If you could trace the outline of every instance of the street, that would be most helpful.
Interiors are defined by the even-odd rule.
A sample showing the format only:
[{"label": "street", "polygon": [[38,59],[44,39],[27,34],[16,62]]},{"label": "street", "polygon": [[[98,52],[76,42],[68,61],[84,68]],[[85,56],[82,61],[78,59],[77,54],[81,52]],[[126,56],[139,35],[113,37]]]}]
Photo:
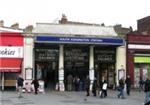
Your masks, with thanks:
[{"label": "street", "polygon": [[42,93],[38,93],[40,94],[36,95],[33,93],[23,93],[23,98],[18,98],[17,96],[17,92],[9,91],[0,92],[0,105],[142,105],[144,96],[144,93],[142,92],[131,92],[131,94],[130,96],[126,96],[126,99],[118,99],[117,96],[118,91],[108,90],[108,97],[106,98],[93,97],[92,95],[88,97],[85,96],[85,92],[62,92],[52,91],[48,91],[44,94]]}]

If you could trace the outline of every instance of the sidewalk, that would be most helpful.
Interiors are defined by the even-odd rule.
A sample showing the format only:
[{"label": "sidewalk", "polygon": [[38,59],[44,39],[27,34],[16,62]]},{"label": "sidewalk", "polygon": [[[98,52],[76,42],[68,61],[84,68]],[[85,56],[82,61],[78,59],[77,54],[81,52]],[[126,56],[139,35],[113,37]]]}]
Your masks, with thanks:
[{"label": "sidewalk", "polygon": [[61,92],[51,91],[44,93],[46,94],[40,93],[37,95],[36,95],[32,93],[24,93],[22,98],[19,99],[17,96],[17,92],[10,92],[6,91],[4,92],[0,92],[0,105],[142,105],[144,96],[143,92],[139,93],[140,92],[131,92],[131,94],[130,96],[126,96],[126,99],[118,99],[117,96],[117,91],[108,90],[108,97],[102,99],[97,96],[97,97],[90,96],[88,97],[85,96],[85,92]]}]

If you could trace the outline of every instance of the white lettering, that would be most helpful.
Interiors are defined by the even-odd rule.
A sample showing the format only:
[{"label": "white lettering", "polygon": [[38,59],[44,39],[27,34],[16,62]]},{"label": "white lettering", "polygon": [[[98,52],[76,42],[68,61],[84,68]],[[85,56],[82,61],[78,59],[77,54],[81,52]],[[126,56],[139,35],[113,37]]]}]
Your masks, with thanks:
[{"label": "white lettering", "polygon": [[101,39],[91,39],[91,42],[103,42],[103,40]]},{"label": "white lettering", "polygon": [[71,39],[69,38],[60,38],[60,41],[69,41]]},{"label": "white lettering", "polygon": [[76,38],[71,38],[71,41],[82,42],[89,42],[89,39]]}]

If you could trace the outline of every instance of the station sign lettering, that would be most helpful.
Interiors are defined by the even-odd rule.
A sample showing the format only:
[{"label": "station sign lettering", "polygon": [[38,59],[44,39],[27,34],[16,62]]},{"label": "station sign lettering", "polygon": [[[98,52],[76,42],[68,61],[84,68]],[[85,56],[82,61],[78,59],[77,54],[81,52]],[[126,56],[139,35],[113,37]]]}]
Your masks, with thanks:
[{"label": "station sign lettering", "polygon": [[90,44],[104,44],[119,45],[124,45],[125,43],[124,39],[120,38],[97,38],[83,37],[58,37],[50,36],[40,35],[42,36],[37,36],[35,40],[38,42],[42,42],[46,41],[44,42],[59,43],[75,43]]}]

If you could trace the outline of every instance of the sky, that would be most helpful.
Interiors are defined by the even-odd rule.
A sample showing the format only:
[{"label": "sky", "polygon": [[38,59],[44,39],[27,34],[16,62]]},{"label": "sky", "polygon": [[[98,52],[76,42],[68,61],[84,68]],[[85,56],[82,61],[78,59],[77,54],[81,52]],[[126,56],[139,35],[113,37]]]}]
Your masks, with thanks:
[{"label": "sky", "polygon": [[91,23],[95,23],[99,24],[104,23],[106,27],[107,26],[112,26],[118,24],[122,24],[123,27],[128,27],[132,26],[135,31],[137,28],[137,20],[138,20],[145,17],[150,15],[150,1],[148,0],[0,0],[0,20],[4,20],[4,25],[8,27],[17,22],[19,23],[19,28],[24,28],[29,25],[33,25],[35,27],[36,23],[57,23],[61,18],[62,14],[66,15],[69,21],[73,21]]}]

